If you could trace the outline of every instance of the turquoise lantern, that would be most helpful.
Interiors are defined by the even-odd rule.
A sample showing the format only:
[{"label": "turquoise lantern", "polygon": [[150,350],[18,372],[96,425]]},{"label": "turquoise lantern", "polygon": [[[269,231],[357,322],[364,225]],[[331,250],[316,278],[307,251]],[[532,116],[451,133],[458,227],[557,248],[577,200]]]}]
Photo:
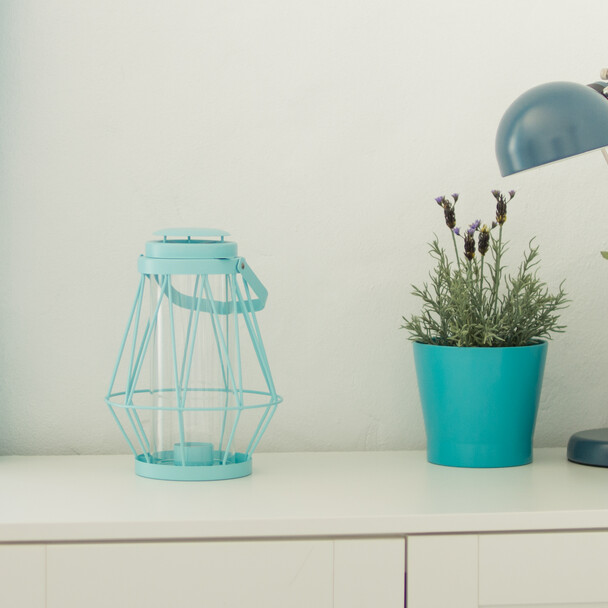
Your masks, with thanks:
[{"label": "turquoise lantern", "polygon": [[179,228],[157,231],[159,239],[148,242],[138,264],[140,279],[105,401],[135,457],[135,471],[139,476],[170,480],[217,480],[246,476],[252,472],[252,456],[282,398],[276,392],[257,317],[266,304],[267,291],[244,258],[238,256],[236,243],[225,239],[228,233],[221,230]]}]

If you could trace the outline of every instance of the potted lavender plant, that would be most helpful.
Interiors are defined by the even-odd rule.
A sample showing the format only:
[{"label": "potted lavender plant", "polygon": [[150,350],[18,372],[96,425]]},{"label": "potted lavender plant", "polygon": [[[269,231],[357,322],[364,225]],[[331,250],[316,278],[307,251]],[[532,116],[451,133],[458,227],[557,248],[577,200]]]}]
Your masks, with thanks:
[{"label": "potted lavender plant", "polygon": [[[430,281],[414,289],[413,294],[423,301],[420,313],[403,318],[403,326],[413,343],[415,363],[427,437],[427,455],[429,462],[452,466],[475,467],[501,467],[528,464],[532,459],[532,442],[547,350],[547,340],[553,333],[565,331],[559,320],[559,313],[568,303],[562,284],[554,294],[538,276],[539,250],[532,239],[517,270],[512,274],[507,273],[504,263],[506,248],[503,231],[509,205],[516,192],[503,193],[495,189],[492,194],[496,202],[495,220],[489,225],[477,220],[464,229],[456,227],[455,208],[459,195],[437,197],[436,202],[443,209],[446,225],[450,229],[455,258],[452,262],[437,238],[431,243],[430,253],[436,263],[430,274]],[[458,239],[462,240],[462,250],[458,246]]]}]

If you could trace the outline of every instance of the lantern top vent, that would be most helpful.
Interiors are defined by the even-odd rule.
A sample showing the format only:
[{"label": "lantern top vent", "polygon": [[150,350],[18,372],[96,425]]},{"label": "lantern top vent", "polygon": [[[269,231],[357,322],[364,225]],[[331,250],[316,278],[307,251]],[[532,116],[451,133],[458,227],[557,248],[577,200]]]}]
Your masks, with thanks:
[{"label": "lantern top vent", "polygon": [[219,229],[203,228],[169,228],[155,231],[153,235],[162,236],[162,240],[150,241],[146,243],[145,257],[150,258],[181,259],[209,259],[216,258],[223,259],[236,257],[238,251],[236,242],[226,241],[225,239],[230,233]]},{"label": "lantern top vent", "polygon": [[153,235],[162,236],[165,238],[170,236],[175,237],[221,237],[221,241],[226,236],[230,236],[229,232],[217,229],[209,228],[168,228],[155,231]]}]

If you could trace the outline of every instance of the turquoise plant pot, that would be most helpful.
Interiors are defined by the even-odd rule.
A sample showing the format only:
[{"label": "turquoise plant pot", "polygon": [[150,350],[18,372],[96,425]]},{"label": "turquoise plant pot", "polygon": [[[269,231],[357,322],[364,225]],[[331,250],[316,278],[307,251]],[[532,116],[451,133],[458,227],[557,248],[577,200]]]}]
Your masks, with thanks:
[{"label": "turquoise plant pot", "polygon": [[427,437],[427,458],[430,463],[459,467],[506,467],[524,465],[532,462],[532,444],[547,350],[547,342],[539,341],[528,346],[491,348],[439,346],[414,342],[414,357]]}]

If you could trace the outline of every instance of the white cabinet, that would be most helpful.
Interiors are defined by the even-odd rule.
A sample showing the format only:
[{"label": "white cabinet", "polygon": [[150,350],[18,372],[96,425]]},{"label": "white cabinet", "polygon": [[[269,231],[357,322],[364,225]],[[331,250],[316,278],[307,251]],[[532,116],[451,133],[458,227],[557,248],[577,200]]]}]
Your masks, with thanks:
[{"label": "white cabinet", "polygon": [[546,532],[542,533],[419,536],[408,539],[408,608],[428,608],[439,606],[454,608],[532,608],[608,608],[608,532]]},{"label": "white cabinet", "polygon": [[376,605],[385,608],[403,608],[404,601],[405,539],[378,539],[349,540],[221,541],[66,543],[43,545],[0,545],[0,608],[105,608],[112,606],[135,608],[166,608],[170,606],[207,606],[215,608],[284,608],[369,608]]},{"label": "white cabinet", "polygon": [[110,606],[127,606],[131,608],[166,608],[170,606],[203,606],[229,608],[254,605],[275,608],[286,606],[333,608],[333,547],[330,541],[204,542],[121,543],[66,545],[50,545],[47,550],[48,581],[47,586],[47,608],[106,608]]},{"label": "white cabinet", "polygon": [[[405,564],[405,539],[358,539],[334,541],[334,608],[403,608],[405,592],[404,586]],[[309,603],[310,607],[316,606]]]},{"label": "white cabinet", "polygon": [[586,604],[595,607],[608,608],[608,532],[584,532],[580,533],[545,533],[479,536],[479,603],[484,606]]},{"label": "white cabinet", "polygon": [[0,544],[0,607],[15,608],[45,608],[45,547],[41,545],[26,545]]},{"label": "white cabinet", "polygon": [[407,539],[407,584],[408,608],[478,608],[477,576],[478,572],[477,553],[477,537],[473,535],[439,535],[437,536],[412,536]]},{"label": "white cabinet", "polygon": [[407,569],[407,608],[608,608],[608,469],[569,464],[562,449],[536,450],[532,465],[503,469],[462,469],[429,465],[424,452],[404,452],[256,454],[253,475],[241,479],[206,483],[166,482],[136,477],[130,456],[0,456],[0,485],[5,500],[0,501],[0,608],[160,608],[189,606],[249,608],[404,608],[404,574]]}]

